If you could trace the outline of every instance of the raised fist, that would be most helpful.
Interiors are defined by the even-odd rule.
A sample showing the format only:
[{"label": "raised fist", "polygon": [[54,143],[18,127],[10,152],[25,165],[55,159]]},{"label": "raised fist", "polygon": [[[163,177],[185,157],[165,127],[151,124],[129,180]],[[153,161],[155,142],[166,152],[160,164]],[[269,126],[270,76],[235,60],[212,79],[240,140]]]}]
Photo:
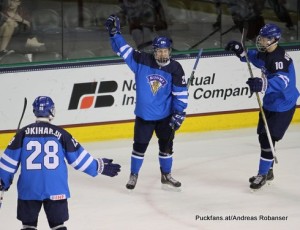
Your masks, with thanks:
[{"label": "raised fist", "polygon": [[105,24],[105,26],[110,35],[110,36],[114,36],[116,33],[120,33],[120,21],[118,17],[114,15],[110,15],[106,21]]},{"label": "raised fist", "polygon": [[240,58],[245,56],[245,52],[241,43],[236,41],[231,41],[225,46],[225,50],[227,51],[231,51],[235,53],[237,57],[239,57]]}]

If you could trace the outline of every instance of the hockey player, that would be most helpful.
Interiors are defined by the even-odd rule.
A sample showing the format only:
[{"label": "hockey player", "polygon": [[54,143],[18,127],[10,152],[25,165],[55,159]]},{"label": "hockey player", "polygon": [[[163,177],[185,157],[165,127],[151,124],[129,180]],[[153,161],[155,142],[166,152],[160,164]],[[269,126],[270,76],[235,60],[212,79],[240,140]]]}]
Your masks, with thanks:
[{"label": "hockey player", "polygon": [[182,66],[176,61],[170,58],[172,41],[166,37],[156,37],[153,42],[154,54],[137,51],[127,44],[120,32],[120,23],[118,17],[111,15],[107,20],[105,25],[110,35],[112,50],[124,59],[126,63],[135,74],[136,88],[136,98],[134,136],[133,150],[131,156],[131,172],[129,180],[125,187],[128,189],[134,189],[137,182],[139,172],[143,162],[146,150],[154,132],[158,138],[159,152],[159,160],[161,172],[161,182],[178,188],[182,184],[171,176],[174,132],[174,130],[178,130],[184,120],[186,115],[185,111],[188,97],[187,86]]},{"label": "hockey player", "polygon": [[100,174],[112,177],[116,176],[120,170],[120,164],[113,164],[111,159],[102,158],[94,159],[68,132],[61,128],[52,124],[51,121],[54,118],[55,112],[54,104],[51,98],[46,96],[38,96],[33,103],[33,112],[36,117],[36,122],[22,128],[13,138],[4,152],[0,160],[0,191],[8,190],[12,182],[14,175],[21,165],[21,169],[17,185],[18,191],[17,219],[21,221],[23,225],[23,230],[32,230],[37,229],[38,217],[42,204],[43,206],[51,229],[62,230],[67,230],[63,223],[69,219],[67,199],[71,197],[68,185],[68,175],[66,162],[76,169],[94,177]]},{"label": "hockey player", "polygon": [[[292,120],[296,107],[296,103],[299,96],[299,92],[296,87],[296,76],[293,61],[283,48],[278,45],[279,40],[281,37],[281,31],[279,27],[273,24],[267,24],[261,28],[256,41],[257,50],[250,50],[247,52],[250,62],[256,67],[261,69],[262,77],[249,78],[247,82],[251,92],[260,92],[264,93],[263,102],[263,110],[265,115],[272,139],[273,145],[277,142],[282,139]],[[261,150],[259,165],[258,175],[254,176],[249,179],[251,189],[259,189],[265,184],[267,180],[273,180],[274,176],[273,171],[273,156],[266,132],[261,114],[258,121],[257,132]],[[245,53],[241,43],[236,41],[230,41],[225,48],[227,51],[233,51],[242,62],[246,62]]]}]

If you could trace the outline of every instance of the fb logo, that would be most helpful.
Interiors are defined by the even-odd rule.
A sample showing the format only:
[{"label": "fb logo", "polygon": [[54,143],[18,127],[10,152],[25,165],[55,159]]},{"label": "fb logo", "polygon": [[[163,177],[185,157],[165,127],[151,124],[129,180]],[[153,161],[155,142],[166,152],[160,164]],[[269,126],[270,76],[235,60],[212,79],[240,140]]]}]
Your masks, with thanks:
[{"label": "fb logo", "polygon": [[114,103],[114,98],[111,94],[106,95],[102,95],[106,93],[111,93],[116,91],[118,86],[116,82],[114,81],[102,81],[100,82],[91,82],[74,84],[69,105],[68,110],[85,109],[91,108],[92,107],[96,108],[103,107],[108,107],[113,105]]}]

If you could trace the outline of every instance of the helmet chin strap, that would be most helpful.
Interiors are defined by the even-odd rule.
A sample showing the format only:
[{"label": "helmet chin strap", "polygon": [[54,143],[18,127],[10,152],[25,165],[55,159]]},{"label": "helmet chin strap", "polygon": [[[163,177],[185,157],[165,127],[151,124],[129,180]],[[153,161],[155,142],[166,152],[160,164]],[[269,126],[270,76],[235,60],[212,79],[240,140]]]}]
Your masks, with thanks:
[{"label": "helmet chin strap", "polygon": [[[273,40],[275,41],[271,43],[267,45],[269,46],[266,46],[265,48],[267,51],[268,49],[273,47],[273,46],[278,44],[278,40]],[[269,42],[268,41],[268,43],[269,43]]]}]

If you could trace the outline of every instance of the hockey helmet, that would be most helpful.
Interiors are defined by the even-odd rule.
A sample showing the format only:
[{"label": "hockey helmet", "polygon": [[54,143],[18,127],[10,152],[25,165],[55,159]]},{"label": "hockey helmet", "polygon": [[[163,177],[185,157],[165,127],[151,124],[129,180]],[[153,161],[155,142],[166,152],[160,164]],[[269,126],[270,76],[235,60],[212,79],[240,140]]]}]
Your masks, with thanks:
[{"label": "hockey helmet", "polygon": [[[267,50],[266,49],[273,45],[277,44],[281,37],[281,30],[277,25],[273,24],[269,23],[271,24],[267,24],[260,29],[259,34],[257,37],[256,42],[256,46],[258,50],[263,52]],[[263,44],[262,40],[264,39],[268,39],[267,40],[266,44]]]},{"label": "hockey helmet", "polygon": [[34,101],[32,105],[33,107],[33,113],[34,113],[36,117],[46,117],[50,119],[53,119],[55,115],[55,108],[53,100],[50,97],[46,96],[38,96]]}]

